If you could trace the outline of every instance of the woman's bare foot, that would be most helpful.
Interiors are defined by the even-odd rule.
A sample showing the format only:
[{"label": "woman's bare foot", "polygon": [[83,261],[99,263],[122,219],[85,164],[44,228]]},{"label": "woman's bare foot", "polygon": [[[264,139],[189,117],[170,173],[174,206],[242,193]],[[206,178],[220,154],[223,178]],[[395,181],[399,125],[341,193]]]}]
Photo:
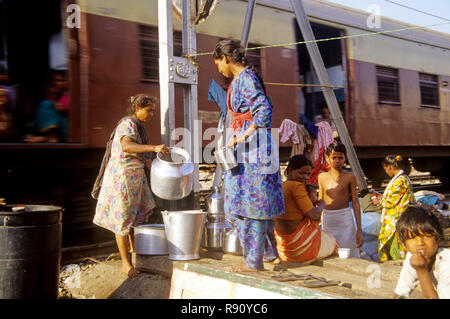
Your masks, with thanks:
[{"label": "woman's bare foot", "polygon": [[264,262],[273,264],[278,265],[282,264],[283,263],[281,259],[279,258],[281,257],[278,257],[273,260],[269,261],[264,260]]},{"label": "woman's bare foot", "polygon": [[141,272],[132,266],[128,265],[123,265],[122,268],[122,272],[126,274],[129,278],[133,278],[139,275],[140,273]]}]

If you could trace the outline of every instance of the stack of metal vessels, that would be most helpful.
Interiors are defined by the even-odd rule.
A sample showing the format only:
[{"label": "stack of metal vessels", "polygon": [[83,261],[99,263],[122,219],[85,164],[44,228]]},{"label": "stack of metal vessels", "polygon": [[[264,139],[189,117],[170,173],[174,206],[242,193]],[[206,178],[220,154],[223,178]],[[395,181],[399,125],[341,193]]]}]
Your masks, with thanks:
[{"label": "stack of metal vessels", "polygon": [[242,254],[241,246],[238,238],[236,229],[232,225],[225,217],[224,206],[224,200],[219,186],[213,186],[213,192],[207,199],[207,208],[208,212],[202,240],[202,247],[203,247],[209,250],[222,251],[226,253],[240,255]]}]

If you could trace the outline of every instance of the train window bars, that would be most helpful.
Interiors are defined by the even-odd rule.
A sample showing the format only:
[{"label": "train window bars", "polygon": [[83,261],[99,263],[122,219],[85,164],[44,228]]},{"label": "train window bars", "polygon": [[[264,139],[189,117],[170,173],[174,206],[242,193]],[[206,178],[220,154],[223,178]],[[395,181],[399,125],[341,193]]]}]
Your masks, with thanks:
[{"label": "train window bars", "polygon": [[391,68],[382,66],[376,66],[376,71],[378,94],[378,103],[395,104],[400,104],[399,78],[399,74],[398,69]]},{"label": "train window bars", "polygon": [[437,75],[427,74],[423,73],[419,73],[419,78],[421,98],[421,106],[427,107],[429,106],[436,107],[440,107],[439,100],[439,80]]},{"label": "train window bars", "polygon": [[[159,53],[158,30],[158,26],[138,25],[138,31],[142,69],[142,81],[147,82],[159,82]],[[182,33],[179,31],[173,31],[173,42],[174,46],[173,51],[174,56],[182,56]]]}]

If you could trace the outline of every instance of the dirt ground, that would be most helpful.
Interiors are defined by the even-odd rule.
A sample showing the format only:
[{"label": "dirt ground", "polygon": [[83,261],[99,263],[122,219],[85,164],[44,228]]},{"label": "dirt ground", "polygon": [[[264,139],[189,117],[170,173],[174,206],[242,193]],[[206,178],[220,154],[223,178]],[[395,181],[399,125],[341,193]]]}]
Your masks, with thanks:
[{"label": "dirt ground", "polygon": [[170,279],[161,276],[143,272],[134,278],[128,278],[121,270],[121,261],[116,255],[112,255],[106,258],[97,259],[89,258],[78,264],[73,264],[62,266],[60,273],[59,298],[64,299],[164,299],[168,299],[170,290]]}]

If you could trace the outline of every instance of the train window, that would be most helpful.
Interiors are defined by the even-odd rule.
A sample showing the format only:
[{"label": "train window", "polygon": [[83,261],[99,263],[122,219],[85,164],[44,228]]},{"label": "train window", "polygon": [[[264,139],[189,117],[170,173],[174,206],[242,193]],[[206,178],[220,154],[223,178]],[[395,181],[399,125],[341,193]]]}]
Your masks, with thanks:
[{"label": "train window", "polygon": [[396,104],[400,104],[399,83],[399,76],[398,69],[391,68],[382,66],[376,66],[376,70],[378,93],[378,103]]},{"label": "train window", "polygon": [[[159,81],[159,53],[158,32],[158,28],[156,27],[144,25],[139,25],[138,32],[140,43],[140,47],[142,66],[142,81],[146,81],[155,82]],[[182,33],[179,31],[174,31],[173,38],[174,56],[182,56]]]},{"label": "train window", "polygon": [[419,73],[419,78],[421,97],[421,105],[424,106],[435,106],[433,107],[439,106],[439,95],[438,80],[438,76],[429,74]]}]

